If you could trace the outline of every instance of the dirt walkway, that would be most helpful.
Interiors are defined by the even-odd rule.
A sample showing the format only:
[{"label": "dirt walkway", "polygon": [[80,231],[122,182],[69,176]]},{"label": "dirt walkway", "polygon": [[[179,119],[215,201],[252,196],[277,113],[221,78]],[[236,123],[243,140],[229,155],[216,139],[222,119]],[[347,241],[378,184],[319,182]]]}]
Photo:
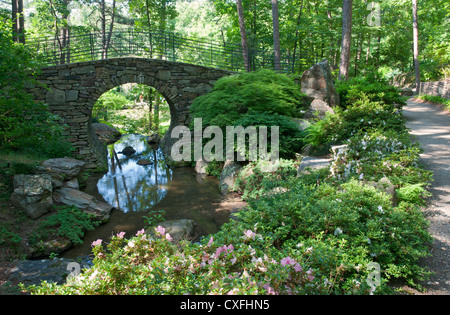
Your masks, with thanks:
[{"label": "dirt walkway", "polygon": [[433,195],[430,201],[430,205],[424,211],[427,218],[430,222],[430,232],[435,240],[431,251],[432,256],[423,260],[423,264],[436,274],[423,284],[427,290],[427,294],[441,294],[450,295],[450,112],[443,109],[438,105],[423,102],[417,99],[410,99],[407,105],[404,109],[404,114],[407,121],[407,125],[411,132],[420,143],[425,152],[421,156],[423,162],[429,170],[434,171],[434,181],[431,186],[430,191]]}]

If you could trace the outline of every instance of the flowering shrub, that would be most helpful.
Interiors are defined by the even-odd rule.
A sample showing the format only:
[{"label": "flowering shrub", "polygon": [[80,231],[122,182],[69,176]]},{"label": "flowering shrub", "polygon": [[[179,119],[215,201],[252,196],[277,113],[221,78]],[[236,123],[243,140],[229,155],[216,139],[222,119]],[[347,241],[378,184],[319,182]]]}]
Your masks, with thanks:
[{"label": "flowering shrub", "polygon": [[[347,142],[348,146],[347,150],[343,150],[336,155],[333,160],[330,169],[331,177],[340,180],[347,180],[351,178],[356,178],[360,180],[364,180],[377,181],[384,177],[389,178],[392,183],[399,188],[401,188],[399,196],[406,201],[415,201],[420,204],[423,200],[419,198],[429,196],[423,188],[428,185],[431,180],[432,173],[422,168],[419,163],[421,150],[417,145],[413,145],[407,133],[387,132],[374,131],[370,133],[362,133],[349,139]],[[410,195],[413,191],[417,194],[414,196]],[[416,185],[409,188],[406,188],[411,185]]]},{"label": "flowering shrub", "polygon": [[386,132],[391,131],[401,133],[406,131],[403,116],[399,113],[390,109],[385,108],[382,103],[372,102],[368,98],[363,98],[348,106],[345,110],[336,107],[336,114],[330,115],[312,125],[306,130],[307,134],[305,141],[314,147],[318,147],[322,145],[328,145],[340,144],[359,133],[364,132],[382,131]]},{"label": "flowering shrub", "polygon": [[78,277],[69,279],[67,283],[61,286],[50,283],[43,282],[41,286],[32,286],[27,289],[34,294],[288,294],[327,293],[331,287],[332,279],[316,277],[316,272],[309,266],[308,259],[312,250],[282,251],[272,251],[262,253],[263,237],[251,231],[246,231],[237,240],[236,244],[220,245],[211,237],[207,244],[173,243],[162,227],[156,229],[157,238],[151,238],[142,231],[127,241],[121,233],[113,237],[105,250],[100,239],[92,244],[95,256],[94,267],[86,270]]}]

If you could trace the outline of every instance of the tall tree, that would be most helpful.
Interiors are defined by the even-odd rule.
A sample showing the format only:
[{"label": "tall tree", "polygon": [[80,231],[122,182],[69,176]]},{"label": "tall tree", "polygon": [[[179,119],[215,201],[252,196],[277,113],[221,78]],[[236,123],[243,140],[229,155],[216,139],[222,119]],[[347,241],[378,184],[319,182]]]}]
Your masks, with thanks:
[{"label": "tall tree", "polygon": [[110,47],[111,39],[114,27],[116,12],[116,0],[113,0],[112,4],[112,8],[110,10],[110,16],[111,14],[109,29],[107,33],[107,28],[106,24],[107,24],[108,9],[106,4],[106,0],[100,0],[99,4],[101,17],[100,18],[101,23],[102,45],[102,59],[108,58],[108,52]]},{"label": "tall tree", "polygon": [[274,59],[275,64],[274,67],[276,71],[280,71],[281,69],[281,50],[280,37],[279,22],[279,18],[278,1],[276,0],[272,0],[272,7],[273,27],[274,49],[274,55],[275,61]]},{"label": "tall tree", "polygon": [[353,0],[344,0],[343,5],[343,19],[342,38],[342,42],[340,62],[339,73],[339,80],[348,80],[348,74],[350,58],[351,48],[352,21],[352,14]]},{"label": "tall tree", "polygon": [[416,89],[416,93],[419,93],[420,89],[420,78],[419,57],[419,37],[418,28],[417,7],[417,0],[412,0],[413,20],[413,41],[414,41],[413,45],[414,63],[415,73]]},{"label": "tall tree", "polygon": [[24,15],[24,9],[23,0],[12,0],[12,17],[13,27],[12,31],[13,37],[13,41],[18,42],[25,44],[25,36]]},{"label": "tall tree", "polygon": [[245,68],[247,72],[250,72],[249,55],[248,43],[247,38],[245,22],[244,13],[242,2],[241,0],[236,0],[238,16],[239,18],[239,22],[241,38],[242,47],[244,62]]}]

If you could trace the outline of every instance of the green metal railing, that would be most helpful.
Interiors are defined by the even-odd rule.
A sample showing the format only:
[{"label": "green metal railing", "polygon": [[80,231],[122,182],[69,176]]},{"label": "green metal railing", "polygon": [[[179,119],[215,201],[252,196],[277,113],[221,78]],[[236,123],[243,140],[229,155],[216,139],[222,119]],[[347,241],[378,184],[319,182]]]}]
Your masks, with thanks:
[{"label": "green metal railing", "polygon": [[[103,36],[100,32],[93,32],[77,34],[72,34],[63,40],[57,37],[28,40],[27,46],[35,49],[43,62],[47,66],[60,64],[99,60],[108,58],[127,57],[137,57],[154,58],[186,63],[239,72],[245,70],[243,58],[242,47],[237,44],[216,43],[208,40],[185,37],[172,32],[162,31],[139,31],[131,28],[113,31],[108,45],[105,44],[107,36]],[[300,73],[310,67],[316,61],[312,58],[296,57],[294,61],[291,54],[287,51],[282,51],[281,72],[288,73]],[[274,68],[274,55],[273,50],[253,50],[249,51],[250,68],[253,70]]]}]

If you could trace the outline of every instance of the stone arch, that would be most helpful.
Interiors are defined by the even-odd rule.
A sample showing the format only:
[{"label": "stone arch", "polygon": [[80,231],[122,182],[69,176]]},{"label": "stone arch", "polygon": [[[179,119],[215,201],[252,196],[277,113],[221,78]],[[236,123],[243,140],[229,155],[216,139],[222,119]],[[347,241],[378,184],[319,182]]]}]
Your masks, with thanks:
[{"label": "stone arch", "polygon": [[88,170],[106,166],[106,147],[97,137],[93,131],[91,114],[94,106],[99,97],[106,92],[118,86],[129,83],[145,84],[154,88],[165,97],[169,105],[171,114],[171,125],[167,134],[163,141],[166,152],[170,152],[173,142],[170,136],[171,130],[177,126],[186,126],[190,123],[189,110],[194,99],[210,91],[216,81],[221,78],[232,74],[231,72],[199,66],[156,59],[132,58],[117,58],[45,67],[37,78],[38,84],[31,89],[35,100],[47,103],[51,112],[60,116],[68,127],[67,136],[77,150],[76,154],[87,163]]}]

